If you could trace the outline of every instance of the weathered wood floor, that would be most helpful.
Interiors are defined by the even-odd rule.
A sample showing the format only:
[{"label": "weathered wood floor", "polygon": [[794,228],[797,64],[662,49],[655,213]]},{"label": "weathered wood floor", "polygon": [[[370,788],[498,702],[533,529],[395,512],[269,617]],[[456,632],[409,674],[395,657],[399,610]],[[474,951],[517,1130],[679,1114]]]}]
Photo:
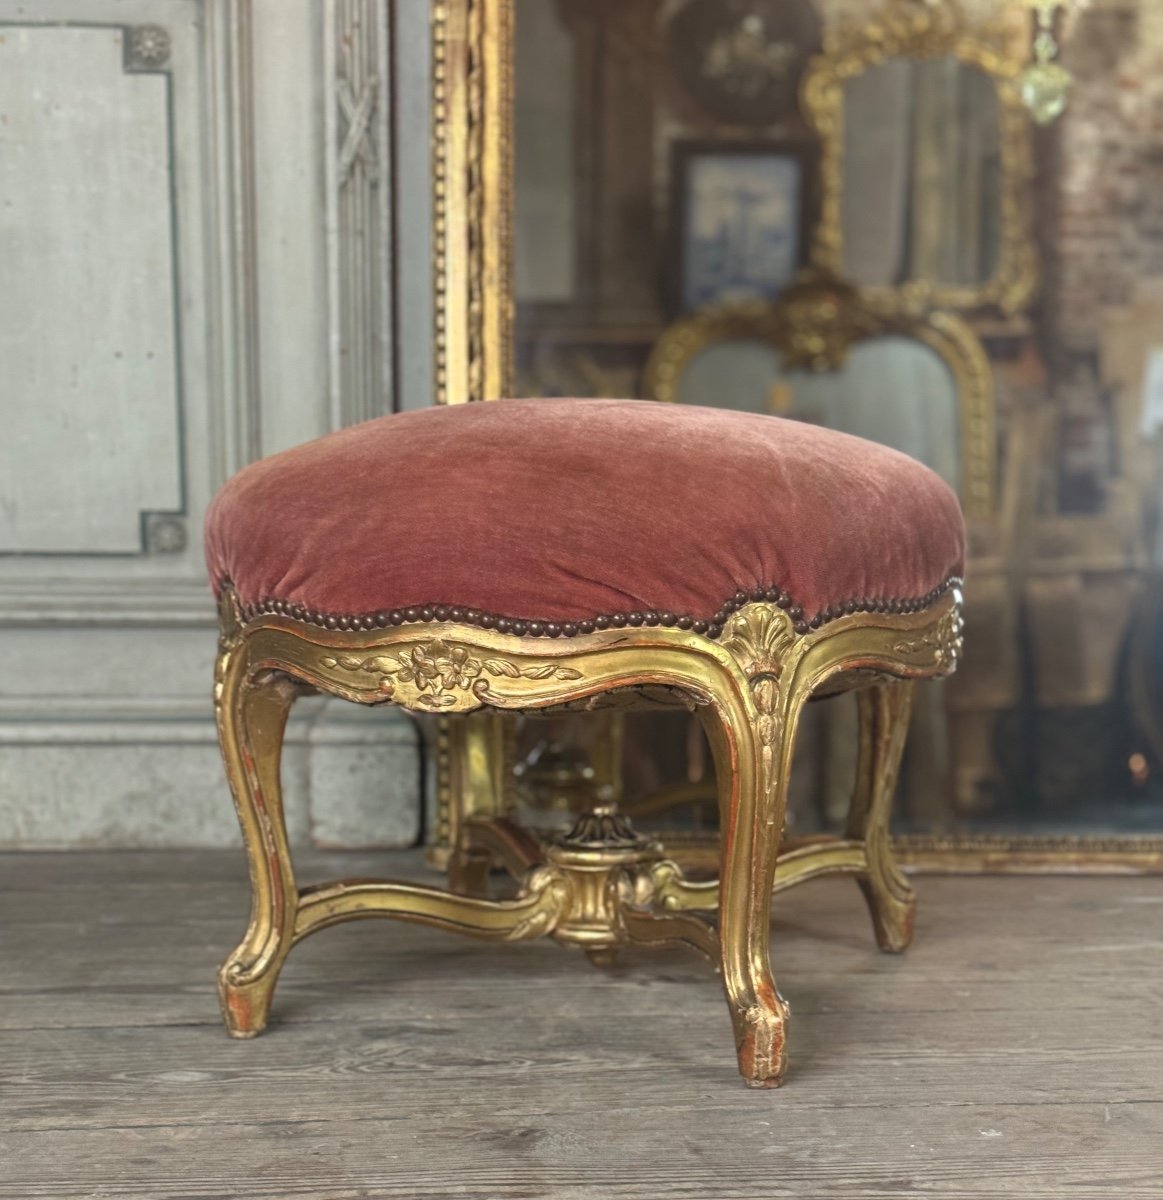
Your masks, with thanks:
[{"label": "weathered wood floor", "polygon": [[[917,944],[900,960],[877,954],[856,887],[846,879],[813,883],[778,900],[775,940],[778,979],[794,1010],[791,1078],[780,1092],[748,1092],[736,1078],[729,1023],[716,978],[693,954],[642,954],[609,974],[548,943],[496,948],[405,925],[370,922],[323,932],[294,953],[276,1000],[277,1024],[255,1042],[230,1042],[218,1024],[212,974],[245,923],[241,856],[212,854],[0,855],[0,1197],[324,1200],[389,1197],[665,1199],[756,1197],[1072,1197],[1163,1198],[1163,879],[923,879]],[[301,876],[417,872],[416,856],[308,856]]]}]

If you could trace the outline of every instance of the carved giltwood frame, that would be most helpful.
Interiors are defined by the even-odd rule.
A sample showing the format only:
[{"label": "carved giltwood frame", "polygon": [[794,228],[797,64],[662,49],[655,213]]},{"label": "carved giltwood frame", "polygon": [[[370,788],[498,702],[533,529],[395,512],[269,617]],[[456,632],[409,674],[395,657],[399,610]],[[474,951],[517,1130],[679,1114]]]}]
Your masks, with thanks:
[{"label": "carved giltwood frame", "polygon": [[512,148],[513,0],[432,0],[432,174],[435,374],[436,404],[452,404],[494,399],[508,394],[512,373]]},{"label": "carved giltwood frame", "polygon": [[[460,403],[505,395],[510,389],[513,296],[511,275],[513,27],[512,0],[432,0],[433,60],[433,173],[435,306],[434,341],[437,366],[437,403]],[[939,835],[896,838],[899,861],[916,870],[941,873],[1022,872],[1163,872],[1163,837],[1003,836]],[[436,866],[446,864],[463,818],[500,811],[505,799],[503,717],[484,712],[457,719],[437,718],[434,756],[436,805],[429,856]],[[990,50],[1004,66],[1004,140],[1023,184],[1011,193],[1009,219],[1029,228],[1029,201],[1026,195],[1028,123],[1012,104],[1014,54],[999,43]],[[1010,274],[1006,294],[1010,305],[1033,293],[1039,280],[1036,263],[1028,261]],[[922,308],[924,298],[896,291],[886,299],[904,310]],[[827,268],[830,260],[826,252],[817,261]]]},{"label": "carved giltwood frame", "polygon": [[1021,98],[1019,78],[1027,63],[1025,54],[1016,50],[1012,26],[1003,15],[991,20],[972,20],[955,0],[927,4],[912,0],[886,0],[873,18],[853,18],[830,24],[825,31],[823,52],[812,60],[801,83],[801,103],[807,120],[821,142],[821,213],[812,250],[813,264],[838,276],[844,275],[844,237],[842,211],[844,180],[844,85],[850,79],[887,60],[899,57],[925,59],[952,57],[985,73],[994,82],[998,97],[1001,168],[1000,220],[1001,238],[997,267],[991,279],[975,285],[954,285],[915,280],[897,286],[866,289],[883,304],[912,310],[922,304],[967,311],[994,305],[1009,315],[1026,309],[1038,288],[1040,274],[1032,227],[1033,158],[1029,112]]},{"label": "carved giltwood frame", "polygon": [[[511,391],[513,353],[512,208],[512,101],[514,0],[430,0],[432,51],[431,134],[434,310],[433,323],[435,404],[479,402],[504,396]],[[477,812],[494,813],[503,794],[504,728],[501,718],[484,714],[459,721],[435,720],[433,735],[435,809],[429,857],[434,866],[445,867],[462,818]]]},{"label": "carved giltwood frame", "polygon": [[853,347],[860,342],[890,335],[904,336],[931,348],[947,366],[956,389],[959,416],[962,505],[970,519],[990,520],[995,514],[998,458],[995,391],[992,367],[978,338],[964,321],[950,313],[931,311],[915,314],[876,304],[862,292],[841,283],[806,280],[787,289],[776,304],[754,302],[709,308],[676,321],[658,338],[644,372],[644,393],[664,402],[677,400],[680,377],[694,358],[712,345],[734,339],[769,343],[781,353],[784,368],[831,372],[841,367]]},{"label": "carved giltwood frame", "polygon": [[[219,972],[223,1019],[233,1036],[251,1037],[265,1028],[280,969],[295,943],[330,924],[375,916],[393,917],[497,941],[547,936],[583,948],[600,964],[622,945],[680,942],[701,950],[722,968],[742,1076],[750,1086],[775,1087],[784,1076],[787,1007],[776,991],[770,968],[770,897],[774,887],[821,874],[852,873],[865,891],[880,946],[901,951],[910,941],[915,898],[893,862],[887,826],[911,692],[906,681],[946,674],[955,667],[961,644],[960,594],[954,586],[917,612],[861,612],[837,617],[818,629],[797,633],[790,614],[774,603],[740,601],[717,637],[677,627],[614,627],[570,637],[520,636],[446,619],[382,625],[373,618],[302,620],[285,603],[269,602],[243,613],[229,587],[221,595],[215,703],[223,755],[245,840],[252,884],[251,918],[245,936]],[[692,885],[677,866],[609,814],[592,813],[565,839],[542,848],[508,837],[501,822],[482,822],[483,840],[462,842],[461,881],[470,879],[482,853],[516,869],[521,884],[516,898],[500,900],[392,881],[346,880],[299,888],[287,840],[280,788],[280,756],[286,720],[296,695],[313,690],[365,705],[394,704],[414,713],[524,712],[582,703],[608,692],[646,687],[672,689],[690,698],[704,718],[720,782],[721,866],[717,883]],[[812,693],[839,687],[864,687],[861,766],[847,836],[800,847],[778,862],[797,719]],[[697,912],[717,908],[717,927]]]}]

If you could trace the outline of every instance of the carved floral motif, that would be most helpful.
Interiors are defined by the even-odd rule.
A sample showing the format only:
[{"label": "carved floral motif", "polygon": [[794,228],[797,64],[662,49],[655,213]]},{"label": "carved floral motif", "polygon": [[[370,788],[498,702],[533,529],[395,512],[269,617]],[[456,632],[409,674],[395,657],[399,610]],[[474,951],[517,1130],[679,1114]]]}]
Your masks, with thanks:
[{"label": "carved floral motif", "polygon": [[474,658],[466,647],[436,639],[430,642],[416,644],[396,653],[375,655],[365,658],[347,655],[328,657],[321,660],[323,666],[380,676],[379,689],[387,697],[393,696],[398,685],[407,685],[419,693],[418,703],[429,708],[451,707],[457,703],[458,693],[470,692],[482,698],[487,697],[488,683],[485,677],[539,680],[553,679],[566,681],[581,678],[581,671],[549,663],[521,666],[502,658]]},{"label": "carved floral motif", "polygon": [[1003,15],[980,13],[970,14],[958,0],[945,0],[938,4],[925,0],[886,0],[882,8],[870,18],[865,11],[846,20],[834,20],[828,25],[825,35],[825,53],[831,56],[851,55],[858,58],[868,53],[869,45],[874,46],[886,56],[937,57],[955,53],[961,40],[973,37],[1002,56],[1007,52],[1009,27]]},{"label": "carved floral motif", "polygon": [[894,644],[894,652],[904,655],[931,653],[931,659],[938,669],[938,674],[949,675],[956,667],[962,647],[963,620],[960,607],[952,609],[941,618],[936,627],[911,637],[902,639]]}]

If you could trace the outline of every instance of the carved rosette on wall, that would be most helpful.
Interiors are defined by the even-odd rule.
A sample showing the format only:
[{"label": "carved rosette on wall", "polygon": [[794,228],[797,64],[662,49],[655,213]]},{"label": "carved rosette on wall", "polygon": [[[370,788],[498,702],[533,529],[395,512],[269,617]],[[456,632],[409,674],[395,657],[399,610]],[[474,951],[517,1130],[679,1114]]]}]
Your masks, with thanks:
[{"label": "carved rosette on wall", "polygon": [[155,72],[167,69],[172,50],[170,34],[165,28],[155,25],[130,26],[125,30],[123,43],[124,69],[128,72]]},{"label": "carved rosette on wall", "polygon": [[185,551],[188,545],[188,536],[185,516],[170,514],[147,513],[144,520],[144,538],[146,550],[152,554],[179,554]]}]

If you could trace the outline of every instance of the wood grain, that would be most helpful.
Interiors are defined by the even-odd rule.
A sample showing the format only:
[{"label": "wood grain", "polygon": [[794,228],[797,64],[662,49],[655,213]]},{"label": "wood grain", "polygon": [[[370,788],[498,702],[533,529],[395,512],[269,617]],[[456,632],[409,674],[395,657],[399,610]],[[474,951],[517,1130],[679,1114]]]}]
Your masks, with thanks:
[{"label": "wood grain", "polygon": [[[370,922],[325,932],[295,950],[279,988],[271,1031],[253,1042],[231,1043],[218,1022],[212,972],[246,921],[242,856],[222,853],[0,855],[0,1199],[107,1197],[303,1200],[458,1197],[647,1200],[753,1197],[1163,1197],[1163,886],[1153,879],[924,878],[916,944],[902,959],[877,954],[861,899],[849,880],[819,881],[778,898],[773,943],[776,974],[793,1009],[791,1077],[779,1093],[753,1093],[739,1086],[721,985],[703,962],[679,952],[639,953],[607,972],[549,943],[492,947],[409,926]],[[304,855],[302,878],[374,874],[426,878],[415,855]]]}]

